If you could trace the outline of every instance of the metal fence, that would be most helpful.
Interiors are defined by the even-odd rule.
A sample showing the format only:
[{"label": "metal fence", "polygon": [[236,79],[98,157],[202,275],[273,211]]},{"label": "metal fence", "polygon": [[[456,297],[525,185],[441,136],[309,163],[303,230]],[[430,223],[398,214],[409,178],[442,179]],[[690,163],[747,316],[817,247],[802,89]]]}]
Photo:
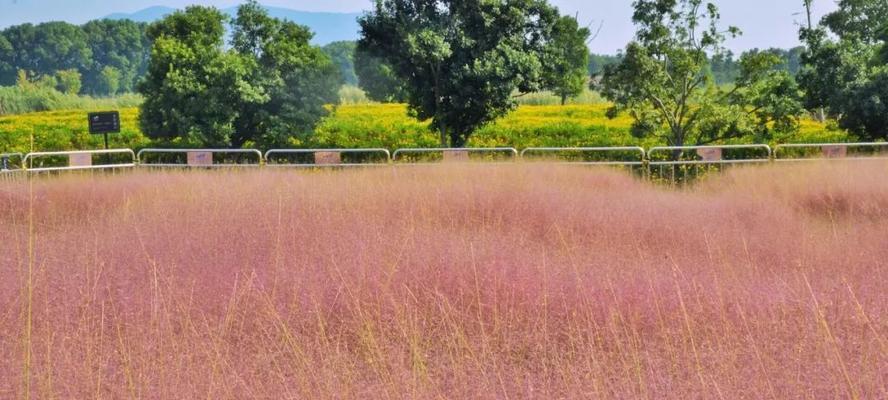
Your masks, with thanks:
[{"label": "metal fence", "polygon": [[721,171],[731,166],[739,165],[768,163],[772,161],[772,149],[767,145],[723,145],[719,146],[668,146],[651,148],[647,154],[649,177],[656,180],[667,180],[673,183],[679,183],[692,180],[714,171]]},{"label": "metal fence", "polygon": [[30,172],[131,169],[138,166],[152,168],[214,168],[273,167],[314,168],[363,167],[473,162],[545,162],[563,164],[616,167],[640,172],[650,179],[679,183],[693,180],[710,172],[722,170],[731,166],[777,162],[821,160],[888,160],[888,143],[841,143],[837,144],[788,144],[776,146],[773,151],[768,145],[746,145],[655,147],[646,151],[640,147],[533,147],[521,151],[508,147],[452,149],[448,148],[419,148],[399,149],[391,153],[386,149],[273,149],[264,154],[257,150],[247,149],[143,149],[136,154],[130,149],[30,153],[26,155],[16,153],[0,154],[0,177],[26,176]]},{"label": "metal fence", "polygon": [[269,167],[314,168],[344,168],[353,167],[384,166],[390,164],[392,159],[391,153],[386,149],[275,149],[264,153],[265,164]]},{"label": "metal fence", "polygon": [[646,159],[646,151],[640,147],[534,147],[524,149],[520,155],[523,162],[543,162],[557,164],[617,168],[624,169],[640,176],[647,176]]},{"label": "metal fence", "polygon": [[133,151],[129,149],[113,149],[111,150],[76,151],[45,152],[29,153],[22,160],[22,164],[28,172],[43,172],[89,170],[101,170],[131,168],[137,165],[136,157]]},{"label": "metal fence", "polygon": [[408,164],[415,164],[438,163],[442,162],[449,163],[458,163],[484,161],[485,162],[511,162],[516,161],[519,157],[519,151],[510,147],[494,147],[492,148],[415,148],[399,149],[394,152],[392,156],[393,163]]},{"label": "metal fence", "polygon": [[859,160],[888,159],[888,143],[830,143],[828,144],[785,144],[776,146],[774,150],[774,160],[778,162],[790,162],[820,160]]},{"label": "metal fence", "polygon": [[250,167],[261,167],[264,163],[264,156],[259,150],[247,149],[144,149],[138,152],[137,158],[140,166],[154,168],[227,168]]}]

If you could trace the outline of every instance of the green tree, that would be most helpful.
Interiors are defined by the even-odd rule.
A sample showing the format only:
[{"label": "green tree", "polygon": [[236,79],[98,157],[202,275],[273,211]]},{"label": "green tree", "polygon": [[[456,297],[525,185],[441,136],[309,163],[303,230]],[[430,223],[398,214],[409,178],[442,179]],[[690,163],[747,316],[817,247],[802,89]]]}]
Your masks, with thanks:
[{"label": "green tree", "polygon": [[52,76],[58,71],[71,69],[86,70],[92,63],[92,54],[83,31],[77,26],[62,22],[50,22],[37,25],[25,24],[10,27],[1,32],[5,40],[0,40],[0,73],[0,85],[12,85],[15,81],[14,71],[20,69],[30,71],[35,77]]},{"label": "green tree", "polygon": [[342,77],[345,84],[352,85],[358,85],[358,79],[355,70],[355,56],[356,42],[352,41],[339,41],[325,45],[322,49],[339,69]]},{"label": "green tree", "polygon": [[312,34],[304,27],[272,18],[254,0],[239,7],[237,17],[232,24],[233,34],[230,48],[224,48],[225,16],[215,8],[193,6],[169,16],[151,26],[147,32],[154,44],[146,78],[139,88],[145,99],[141,114],[142,129],[153,137],[179,137],[187,143],[215,147],[223,146],[240,147],[250,144],[269,147],[288,145],[294,136],[309,134],[318,121],[329,112],[324,105],[337,102],[337,90],[342,81],[337,68],[320,49],[309,44]]},{"label": "green tree", "polygon": [[888,37],[885,23],[888,19],[888,4],[880,0],[843,0],[838,2],[838,10],[824,17],[818,26],[811,25],[801,30],[801,39],[806,45],[798,80],[805,93],[805,104],[809,109],[818,110],[823,118],[829,116],[837,119],[841,127],[848,130],[864,140],[888,140],[888,66],[888,54],[885,50]]},{"label": "green tree", "polygon": [[232,43],[234,53],[256,65],[250,72],[249,81],[260,83],[260,93],[264,93],[265,99],[259,103],[251,99],[241,102],[239,118],[234,122],[238,132],[234,137],[235,146],[251,140],[265,147],[293,145],[291,138],[296,137],[303,139],[312,133],[319,120],[330,113],[325,106],[339,102],[338,90],[343,83],[339,69],[321,49],[309,43],[313,35],[306,27],[291,22],[270,18],[265,9],[253,0],[240,7],[233,25],[234,33]]},{"label": "green tree", "polygon": [[359,85],[366,94],[368,98],[374,101],[386,103],[399,102],[405,102],[407,97],[407,93],[401,81],[396,77],[392,67],[385,63],[381,58],[374,56],[368,51],[359,47],[355,52],[355,70]]},{"label": "green tree", "polygon": [[732,27],[722,30],[719,26],[719,12],[715,5],[698,0],[637,0],[633,4],[635,10],[633,20],[637,26],[636,39],[628,45],[620,63],[606,68],[602,82],[603,94],[615,104],[608,114],[613,117],[623,110],[634,119],[633,134],[639,137],[656,136],[671,146],[701,145],[739,137],[756,135],[759,141],[773,134],[769,127],[776,124],[779,129],[792,129],[797,123],[800,109],[798,89],[788,73],[777,68],[781,60],[772,54],[756,52],[746,54],[740,59],[741,69],[731,88],[714,85],[707,71],[709,67],[708,54],[726,54],[723,45],[727,35],[736,36],[740,31]]},{"label": "green tree", "polygon": [[561,105],[566,104],[567,100],[581,94],[589,81],[588,67],[589,61],[589,50],[587,45],[591,32],[586,28],[580,28],[575,17],[563,16],[557,20],[552,29],[550,36],[551,41],[544,52],[543,62],[546,84],[546,88],[561,98]]},{"label": "green tree", "polygon": [[111,66],[105,66],[102,70],[97,83],[96,84],[95,93],[108,96],[112,96],[118,93],[120,89],[121,74],[119,70]]},{"label": "green tree", "polygon": [[374,9],[359,20],[362,30],[358,48],[384,61],[403,85],[411,114],[420,120],[431,120],[431,126],[438,132],[442,146],[463,147],[472,133],[480,127],[503,116],[517,105],[512,94],[538,91],[544,86],[543,59],[553,26],[559,17],[558,11],[543,0],[500,1],[412,0],[377,0]]},{"label": "green tree", "polygon": [[606,66],[616,64],[620,62],[620,56],[612,55],[590,54],[588,69],[589,76],[594,77],[599,77],[603,73]]},{"label": "green tree", "polygon": [[114,68],[118,73],[118,91],[129,92],[133,91],[139,79],[145,74],[150,53],[151,44],[146,33],[148,25],[127,20],[99,20],[89,22],[82,27],[92,54],[93,64],[87,69],[82,71],[84,76],[84,91],[93,94],[107,94],[105,71],[107,67]]},{"label": "green tree", "polygon": [[77,69],[60,70],[56,74],[56,84],[55,88],[62,93],[74,95],[79,94],[81,87],[81,74]]}]

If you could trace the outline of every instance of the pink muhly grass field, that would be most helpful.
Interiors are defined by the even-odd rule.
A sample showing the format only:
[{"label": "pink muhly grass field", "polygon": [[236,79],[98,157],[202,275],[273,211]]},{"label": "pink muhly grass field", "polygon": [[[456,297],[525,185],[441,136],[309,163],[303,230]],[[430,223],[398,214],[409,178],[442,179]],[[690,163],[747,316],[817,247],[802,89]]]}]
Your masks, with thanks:
[{"label": "pink muhly grass field", "polygon": [[540,165],[410,167],[355,171],[146,172],[61,176],[0,184],[0,398],[298,399],[303,398],[622,398],[626,399],[761,398],[888,398],[888,163],[784,165],[734,170],[682,190],[649,184],[615,171]]}]

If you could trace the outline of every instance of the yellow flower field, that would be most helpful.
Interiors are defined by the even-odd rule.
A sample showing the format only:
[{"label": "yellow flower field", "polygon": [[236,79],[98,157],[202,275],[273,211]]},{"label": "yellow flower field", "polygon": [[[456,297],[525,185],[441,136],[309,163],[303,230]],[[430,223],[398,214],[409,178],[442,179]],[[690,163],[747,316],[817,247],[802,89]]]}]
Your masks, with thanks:
[{"label": "yellow flower field", "polygon": [[[629,134],[631,119],[625,115],[611,120],[605,116],[608,104],[554,106],[525,105],[496,123],[483,128],[470,140],[470,146],[509,146],[519,148],[543,146],[608,146],[631,145],[650,146],[660,144],[654,139],[638,140]],[[411,147],[434,147],[438,145],[437,135],[428,131],[427,124],[408,117],[406,106],[401,104],[363,104],[336,106],[332,114],[321,123],[311,141],[307,143],[294,142],[294,146],[315,147],[358,148],[377,147],[393,149]],[[0,152],[23,152],[83,149],[97,149],[103,146],[102,137],[88,134],[86,111],[72,110],[37,113],[0,117]],[[122,133],[111,135],[111,147],[143,148],[150,145],[150,141],[143,135],[138,126],[138,108],[121,109]],[[783,142],[820,142],[847,141],[848,137],[844,132],[810,120],[803,120],[799,134],[779,139]]]}]

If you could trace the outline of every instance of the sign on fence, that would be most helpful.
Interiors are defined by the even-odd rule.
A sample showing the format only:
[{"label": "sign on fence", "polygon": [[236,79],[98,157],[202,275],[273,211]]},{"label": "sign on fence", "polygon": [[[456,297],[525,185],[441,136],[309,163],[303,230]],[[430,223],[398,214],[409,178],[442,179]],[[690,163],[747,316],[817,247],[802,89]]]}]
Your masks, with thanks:
[{"label": "sign on fence", "polygon": [[187,164],[190,166],[213,166],[213,153],[205,151],[193,151],[187,153]]},{"label": "sign on fence", "polygon": [[710,162],[715,162],[723,160],[723,148],[701,148],[697,150],[697,154],[701,157],[703,161]]},{"label": "sign on fence", "polygon": [[341,156],[341,152],[328,152],[322,151],[320,152],[316,152],[314,156],[315,158],[315,164],[320,165],[337,165],[342,163]]},{"label": "sign on fence", "polygon": [[846,158],[848,153],[848,146],[827,145],[822,147],[822,153],[825,158]]},{"label": "sign on fence", "polygon": [[69,155],[69,167],[88,167],[92,166],[92,154],[86,153],[73,153]]}]

